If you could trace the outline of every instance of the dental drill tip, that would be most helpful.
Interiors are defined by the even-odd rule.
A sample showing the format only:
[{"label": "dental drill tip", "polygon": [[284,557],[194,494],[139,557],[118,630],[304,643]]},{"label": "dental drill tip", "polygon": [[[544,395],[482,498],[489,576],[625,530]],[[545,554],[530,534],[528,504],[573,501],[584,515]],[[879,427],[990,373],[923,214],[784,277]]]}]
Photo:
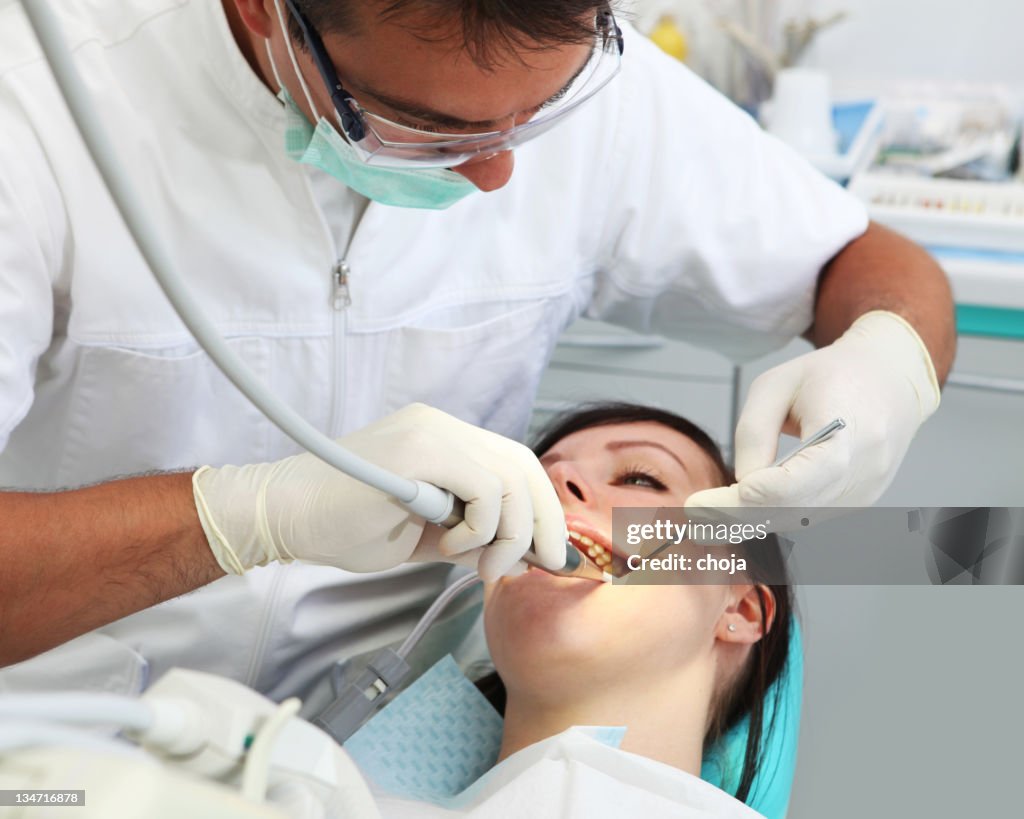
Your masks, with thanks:
[{"label": "dental drill tip", "polygon": [[565,567],[558,573],[564,576],[580,577],[603,583],[610,583],[614,581],[616,575],[590,559],[571,542],[567,542],[567,559]]}]

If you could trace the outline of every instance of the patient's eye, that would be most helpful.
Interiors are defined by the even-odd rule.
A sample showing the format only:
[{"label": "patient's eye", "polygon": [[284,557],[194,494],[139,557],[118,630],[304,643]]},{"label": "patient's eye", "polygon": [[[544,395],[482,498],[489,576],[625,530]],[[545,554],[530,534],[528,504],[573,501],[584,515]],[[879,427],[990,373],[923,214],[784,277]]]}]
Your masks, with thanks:
[{"label": "patient's eye", "polygon": [[622,485],[643,487],[659,491],[667,491],[667,486],[648,470],[635,467],[626,470],[618,476],[617,480]]}]

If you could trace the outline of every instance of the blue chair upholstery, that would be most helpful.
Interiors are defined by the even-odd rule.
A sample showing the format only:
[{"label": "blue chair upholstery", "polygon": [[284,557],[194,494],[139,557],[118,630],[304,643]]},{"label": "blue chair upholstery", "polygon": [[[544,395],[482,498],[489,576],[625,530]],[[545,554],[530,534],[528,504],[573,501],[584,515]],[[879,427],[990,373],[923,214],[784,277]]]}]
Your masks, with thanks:
[{"label": "blue chair upholstery", "polygon": [[[764,714],[765,732],[761,739],[762,763],[753,781],[746,804],[769,819],[785,819],[795,770],[803,685],[803,658],[801,634],[797,621],[793,617],[787,665],[782,674],[769,689]],[[749,720],[745,719],[723,737],[704,755],[701,778],[735,795],[740,778],[748,735]]]}]

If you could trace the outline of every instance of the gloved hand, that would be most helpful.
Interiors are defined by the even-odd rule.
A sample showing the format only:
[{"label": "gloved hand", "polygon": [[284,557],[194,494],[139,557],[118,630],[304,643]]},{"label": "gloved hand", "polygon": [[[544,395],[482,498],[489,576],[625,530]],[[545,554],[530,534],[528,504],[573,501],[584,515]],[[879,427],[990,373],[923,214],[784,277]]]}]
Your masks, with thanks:
[{"label": "gloved hand", "polygon": [[397,500],[344,474],[307,452],[275,463],[199,469],[193,477],[194,496],[200,520],[214,555],[225,572],[239,574],[254,566],[301,560],[363,573],[391,568],[411,559],[442,559],[465,564],[471,550],[477,550],[479,574],[489,581],[513,570],[532,543],[542,563],[556,569],[565,563],[566,533],[562,507],[547,475],[531,451],[519,443],[474,426],[422,404],[414,404],[338,441],[352,452],[403,477],[430,482],[454,493],[466,503],[465,520],[451,530],[441,530],[407,511]]},{"label": "gloved hand", "polygon": [[[709,512],[719,508],[729,516],[764,522],[764,507],[771,508],[770,529],[777,531],[799,530],[801,517],[819,520],[828,513],[810,514],[809,507],[869,506],[877,500],[891,482],[918,428],[938,408],[940,392],[931,358],[919,336],[903,318],[886,311],[873,311],[858,318],[836,342],[769,370],[754,380],[736,430],[736,472],[739,484],[694,493],[685,504],[690,519],[722,519]],[[777,469],[773,467],[781,431],[793,430],[803,441],[835,418],[843,418],[847,426],[829,439],[802,452]]]}]

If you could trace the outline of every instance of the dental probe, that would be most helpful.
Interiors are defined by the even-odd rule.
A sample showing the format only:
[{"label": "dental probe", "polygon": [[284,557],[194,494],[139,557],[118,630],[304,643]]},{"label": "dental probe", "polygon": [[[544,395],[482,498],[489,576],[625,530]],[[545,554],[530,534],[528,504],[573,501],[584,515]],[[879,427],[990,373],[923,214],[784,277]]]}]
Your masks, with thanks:
[{"label": "dental probe", "polygon": [[[587,558],[572,542],[566,540],[566,561],[562,568],[555,570],[550,569],[542,564],[532,547],[520,558],[526,563],[558,576],[593,580],[608,583],[612,582],[615,576],[599,567]],[[447,528],[452,528],[464,520],[465,503],[455,498],[452,512],[441,525]]]},{"label": "dental probe", "polygon": [[846,424],[842,418],[836,418],[824,427],[802,442],[793,450],[787,454],[781,457],[772,464],[772,468],[780,467],[798,454],[810,447],[829,439],[836,432],[841,429],[845,428]]},{"label": "dental probe", "polygon": [[[776,460],[771,466],[773,468],[780,467],[801,452],[812,446],[828,439],[838,431],[846,427],[846,422],[841,418],[836,418],[800,444],[790,452]],[[661,545],[645,557],[650,559],[662,553],[669,547],[676,544],[671,540]]]}]

